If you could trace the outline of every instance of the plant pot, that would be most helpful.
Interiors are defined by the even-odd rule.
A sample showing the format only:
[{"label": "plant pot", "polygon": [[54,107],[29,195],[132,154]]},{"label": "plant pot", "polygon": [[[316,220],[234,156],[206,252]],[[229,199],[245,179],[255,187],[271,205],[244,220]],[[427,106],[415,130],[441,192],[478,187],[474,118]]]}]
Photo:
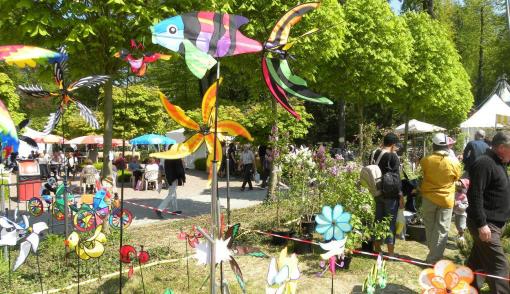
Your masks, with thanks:
[{"label": "plant pot", "polygon": [[422,242],[426,241],[425,226],[423,225],[407,225],[407,229],[406,232],[409,236],[408,239],[420,242]]},{"label": "plant pot", "polygon": [[[313,245],[309,243],[300,242],[300,241],[293,240],[293,249],[294,253],[299,254],[303,254],[312,253],[313,251]],[[300,237],[298,238],[300,239],[310,241],[312,241],[312,236],[311,234],[307,234]]]},{"label": "plant pot", "polygon": [[341,259],[336,261],[336,265],[335,265],[337,270],[349,270],[350,264],[352,260],[352,256],[350,255],[346,256],[345,256]]},{"label": "plant pot", "polygon": [[[291,229],[287,228],[275,228],[270,231],[272,234],[279,235],[285,237],[291,237],[293,236],[295,232]],[[271,244],[279,246],[287,245],[288,239],[272,236]]]},{"label": "plant pot", "polygon": [[361,248],[361,251],[369,252],[373,252],[373,241],[371,240],[366,240],[368,241],[363,241],[360,250]]}]

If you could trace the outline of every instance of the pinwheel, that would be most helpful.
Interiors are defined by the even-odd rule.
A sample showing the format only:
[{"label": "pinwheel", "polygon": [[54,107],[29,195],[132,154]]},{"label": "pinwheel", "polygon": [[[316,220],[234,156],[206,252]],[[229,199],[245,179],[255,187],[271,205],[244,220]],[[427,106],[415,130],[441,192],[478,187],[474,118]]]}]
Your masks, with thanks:
[{"label": "pinwheel", "polygon": [[267,281],[266,294],[292,294],[296,293],[297,287],[297,281],[300,277],[300,272],[298,266],[298,260],[296,254],[292,254],[289,258],[287,255],[287,247],[285,247],[280,253],[278,260],[272,257],[270,264],[267,276]]},{"label": "pinwheel", "polygon": [[31,249],[36,254],[38,248],[40,235],[43,231],[48,229],[47,223],[41,222],[35,223],[31,228],[30,226],[28,217],[25,215],[22,216],[22,222],[16,224],[16,213],[14,221],[12,221],[6,217],[0,217],[0,227],[2,228],[0,232],[0,246],[14,246],[28,234],[25,241],[21,242],[19,255],[12,270],[15,271],[26,261]]},{"label": "pinwheel", "polygon": [[67,59],[67,55],[63,52],[55,52],[45,49],[37,47],[21,45],[7,45],[5,46],[0,46],[0,60],[4,61],[8,64],[13,64],[19,67],[23,67],[27,66],[34,67],[38,61],[47,61],[50,63],[63,62]]},{"label": "pinwheel", "polygon": [[[217,168],[219,171],[222,160],[222,148],[220,142],[223,136],[219,136],[215,143],[214,132],[214,125],[215,107],[217,89],[217,85],[221,83],[221,78],[218,82],[214,82],[205,93],[202,102],[202,123],[197,123],[185,114],[185,112],[178,106],[174,105],[168,101],[164,94],[160,93],[160,99],[169,116],[174,120],[184,127],[192,130],[195,134],[188,138],[185,142],[173,145],[169,150],[164,152],[152,153],[151,156],[164,159],[177,159],[185,157],[193,153],[205,142],[207,147],[208,153],[207,162],[210,182],[212,175],[212,162],[215,157],[218,163]],[[231,120],[221,120],[217,122],[217,129],[218,133],[224,133],[230,136],[241,136],[251,141],[253,140],[252,136],[243,126],[236,122]],[[214,155],[214,150],[216,150],[216,158]],[[216,149],[213,145],[216,144]]]},{"label": "pinwheel", "polygon": [[82,240],[77,232],[72,232],[69,236],[64,242],[67,247],[72,250],[75,250],[76,255],[82,260],[88,260],[91,258],[98,258],[102,256],[105,250],[104,245],[106,241],[106,237],[104,233],[102,233],[102,225],[97,226],[93,236],[85,240]]},{"label": "pinwheel", "polygon": [[[215,239],[215,263],[226,262],[228,261],[231,267],[242,290],[245,291],[245,284],[241,270],[238,264],[233,256],[233,244],[239,232],[240,224],[238,223],[234,225],[229,227],[225,233],[222,239]],[[193,256],[198,262],[198,264],[211,264],[211,255],[210,242],[204,241],[198,243],[195,247],[197,253]]]},{"label": "pinwheel", "polygon": [[132,277],[134,273],[133,262],[136,259],[137,260],[140,268],[140,272],[142,283],[143,291],[145,294],[145,288],[143,276],[142,265],[148,262],[150,258],[149,252],[144,251],[143,245],[138,253],[133,246],[129,245],[123,245],[120,249],[120,259],[122,263],[126,263],[130,265],[128,273],[128,278]]},{"label": "pinwheel", "polygon": [[186,232],[181,229],[181,231],[178,235],[178,239],[181,240],[186,240],[190,247],[195,248],[198,243],[200,238],[203,238],[203,235],[199,232],[198,231],[194,225],[193,225],[191,230],[188,232]]},{"label": "pinwheel", "polygon": [[80,79],[74,82],[70,83],[65,79],[66,66],[65,62],[56,62],[54,66],[54,78],[59,92],[52,92],[45,90],[39,85],[18,86],[18,89],[25,94],[29,96],[38,98],[55,97],[60,97],[60,102],[56,112],[51,114],[44,130],[44,134],[49,134],[57,125],[69,104],[73,103],[78,107],[80,114],[90,126],[96,129],[99,129],[99,124],[93,112],[86,106],[74,98],[74,94],[76,90],[83,87],[92,88],[96,87],[105,83],[109,78],[108,76],[100,75],[89,76]]},{"label": "pinwheel", "polygon": [[329,267],[331,274],[331,288],[333,293],[334,281],[334,277],[336,270],[336,259],[338,255],[342,256],[347,238],[345,234],[351,231],[352,227],[350,224],[351,214],[343,211],[343,207],[338,203],[333,209],[329,206],[324,206],[322,209],[322,213],[316,216],[315,220],[317,223],[316,232],[321,233],[326,241],[333,240],[328,243],[320,243],[321,248],[328,252],[320,255],[324,259],[329,259]]},{"label": "pinwheel", "polygon": [[[131,70],[133,73],[140,77],[145,75],[149,63],[152,63],[160,59],[169,60],[172,56],[163,54],[151,52],[143,52],[144,47],[141,43],[137,44],[135,40],[131,40],[131,49],[136,52],[131,52],[125,49],[122,50],[114,54],[114,56],[128,62],[130,64]],[[140,58],[134,57],[142,55]]]},{"label": "pinwheel", "polygon": [[379,254],[377,260],[368,276],[365,280],[364,285],[363,283],[362,293],[374,294],[377,288],[384,289],[386,286],[387,282],[386,261],[382,258],[382,254]]},{"label": "pinwheel", "polygon": [[474,278],[473,272],[470,268],[463,266],[456,266],[453,262],[446,260],[441,260],[434,265],[434,268],[427,268],[420,273],[419,280],[419,284],[424,289],[423,293],[430,294],[462,293],[473,294],[477,293],[476,289],[470,286]]},{"label": "pinwheel", "polygon": [[[319,7],[319,2],[301,4],[293,8],[278,20],[268,39],[263,45],[259,42],[243,35],[238,29],[250,21],[242,16],[211,12],[195,12],[183,14],[166,19],[151,27],[153,43],[158,44],[170,50],[184,55],[187,66],[196,77],[201,78],[217,63],[216,58],[247,53],[253,53],[264,51],[264,55],[262,59],[262,69],[265,82],[274,98],[288,111],[296,118],[300,118],[288,101],[289,95],[317,103],[332,104],[330,100],[309,90],[305,81],[301,78],[293,74],[289,67],[287,59],[289,50],[294,43],[288,41],[291,28],[300,21],[304,14]],[[313,30],[302,36],[318,31]]]}]

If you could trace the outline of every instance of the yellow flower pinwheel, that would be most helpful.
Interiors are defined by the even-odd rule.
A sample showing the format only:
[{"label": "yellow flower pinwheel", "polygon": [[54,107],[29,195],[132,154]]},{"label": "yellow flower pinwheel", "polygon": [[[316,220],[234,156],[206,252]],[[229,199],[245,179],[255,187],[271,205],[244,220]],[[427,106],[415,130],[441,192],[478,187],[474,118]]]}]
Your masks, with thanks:
[{"label": "yellow flower pinwheel", "polygon": [[224,134],[231,136],[241,136],[253,142],[251,134],[240,124],[231,120],[222,120],[217,122],[217,127],[218,135],[215,143],[214,136],[215,107],[217,96],[217,87],[222,81],[221,77],[218,82],[214,82],[204,94],[202,102],[202,124],[198,123],[185,114],[184,110],[178,106],[174,105],[168,101],[164,94],[160,92],[160,99],[169,116],[182,126],[195,132],[192,136],[188,138],[185,142],[173,145],[170,149],[164,152],[152,153],[151,156],[162,159],[178,159],[183,158],[193,153],[205,142],[208,150],[207,164],[209,175],[209,181],[211,180],[212,172],[212,162],[214,158],[214,144],[216,144],[216,158],[218,162],[217,168],[219,171],[222,160],[222,152],[221,141]]},{"label": "yellow flower pinwheel", "polygon": [[425,294],[441,294],[454,293],[475,294],[478,292],[470,285],[474,278],[473,272],[470,268],[463,266],[456,266],[453,262],[446,260],[441,260],[434,265],[434,268],[429,268],[422,271],[419,277],[419,282]]}]

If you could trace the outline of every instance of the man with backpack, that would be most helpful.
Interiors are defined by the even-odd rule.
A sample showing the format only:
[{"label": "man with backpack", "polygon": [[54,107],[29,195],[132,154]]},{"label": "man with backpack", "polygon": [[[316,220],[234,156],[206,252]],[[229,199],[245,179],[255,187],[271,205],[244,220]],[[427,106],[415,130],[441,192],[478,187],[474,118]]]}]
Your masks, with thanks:
[{"label": "man with backpack", "polygon": [[461,174],[460,166],[458,162],[454,162],[449,156],[448,147],[448,137],[443,133],[437,133],[432,137],[433,147],[433,153],[420,161],[423,173],[423,179],[420,188],[420,192],[422,196],[422,215],[425,227],[426,235],[426,243],[429,250],[426,261],[433,264],[442,258],[447,243],[448,233],[450,227],[453,207],[454,206],[455,184],[460,178]]},{"label": "man with backpack", "polygon": [[[388,248],[388,255],[394,256],[394,250],[396,227],[396,221],[398,209],[404,207],[404,201],[401,187],[400,172],[400,161],[397,153],[398,149],[397,144],[399,141],[398,137],[393,133],[389,133],[384,136],[382,148],[374,152],[371,160],[373,165],[377,165],[381,173],[380,183],[376,184],[380,187],[380,191],[374,195],[376,204],[375,221],[379,222],[383,220],[387,217],[391,217],[390,224],[391,235],[387,237],[384,241]],[[381,252],[381,246],[382,240],[374,240],[374,251]]]}]

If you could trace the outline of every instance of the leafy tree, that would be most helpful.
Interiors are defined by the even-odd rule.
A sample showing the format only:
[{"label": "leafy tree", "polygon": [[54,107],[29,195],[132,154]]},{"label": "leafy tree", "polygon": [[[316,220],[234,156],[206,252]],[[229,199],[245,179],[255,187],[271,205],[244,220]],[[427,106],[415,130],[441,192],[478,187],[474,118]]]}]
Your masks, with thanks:
[{"label": "leafy tree", "polygon": [[[345,49],[330,65],[335,71],[335,83],[330,85],[337,94],[355,105],[360,118],[359,131],[361,135],[365,118],[364,110],[366,106],[376,103],[386,103],[391,102],[391,98],[397,89],[405,85],[404,76],[409,69],[409,61],[411,53],[412,38],[403,19],[396,16],[391,10],[387,2],[382,0],[349,0],[344,6],[345,16],[347,25]],[[363,141],[360,136],[360,147],[363,151]]]},{"label": "leafy tree", "polygon": [[[143,134],[152,133],[163,134],[172,129],[167,127],[167,115],[162,106],[159,98],[158,89],[154,87],[150,87],[140,84],[129,86],[128,95],[127,100],[125,96],[125,88],[113,87],[114,116],[114,136],[120,138],[125,127],[125,136],[127,140]],[[127,108],[124,114],[124,104]],[[100,95],[104,95],[103,91]]]},{"label": "leafy tree", "polygon": [[[404,75],[405,87],[400,88],[393,100],[395,104],[404,115],[406,124],[410,118],[424,119],[429,122],[448,127],[456,126],[465,119],[467,113],[472,105],[473,99],[470,89],[469,79],[460,61],[460,57],[456,51],[454,45],[449,38],[445,27],[424,13],[408,12],[403,17],[413,38],[413,47],[409,71]],[[406,127],[406,139],[407,137],[407,125]]]},{"label": "leafy tree", "polygon": [[25,118],[25,114],[20,111],[20,98],[16,92],[16,89],[11,79],[4,73],[0,73],[0,96],[2,100],[7,108],[11,117],[15,124],[17,124]]}]

